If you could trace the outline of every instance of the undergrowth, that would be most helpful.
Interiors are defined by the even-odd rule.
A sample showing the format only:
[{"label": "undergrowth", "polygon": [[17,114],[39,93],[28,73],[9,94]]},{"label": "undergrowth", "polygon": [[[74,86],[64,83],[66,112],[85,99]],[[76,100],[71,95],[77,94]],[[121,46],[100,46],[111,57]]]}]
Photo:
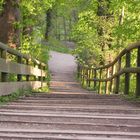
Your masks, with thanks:
[{"label": "undergrowth", "polygon": [[0,105],[5,104],[8,102],[16,100],[21,97],[29,96],[33,94],[31,89],[21,89],[8,95],[0,96]]},{"label": "undergrowth", "polygon": [[122,94],[121,96],[122,98],[131,102],[140,103],[140,97],[136,97],[134,94],[132,95],[133,94],[127,95]]},{"label": "undergrowth", "polygon": [[48,93],[49,91],[49,86],[48,85],[43,87],[42,87],[38,89],[33,89],[32,92],[41,92],[39,93],[43,92]]},{"label": "undergrowth", "polygon": [[49,49],[53,51],[64,53],[66,53],[70,54],[72,51],[67,47],[60,41],[54,38],[50,38],[49,41]]}]

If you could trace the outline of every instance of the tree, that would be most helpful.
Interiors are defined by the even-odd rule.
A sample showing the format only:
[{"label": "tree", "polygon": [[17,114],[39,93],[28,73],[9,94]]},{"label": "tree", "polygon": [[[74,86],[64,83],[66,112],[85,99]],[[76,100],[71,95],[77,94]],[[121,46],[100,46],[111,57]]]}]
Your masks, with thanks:
[{"label": "tree", "polygon": [[50,9],[48,9],[46,13],[46,32],[45,37],[47,41],[49,37],[49,34],[51,26],[52,14],[52,10]]},{"label": "tree", "polygon": [[3,10],[1,11],[0,18],[0,33],[1,31],[0,37],[0,41],[4,43],[9,45],[11,47],[16,48],[20,47],[20,29],[16,26],[20,21],[20,17],[19,4],[19,0],[14,0],[16,1],[10,0],[5,0],[3,4]]}]

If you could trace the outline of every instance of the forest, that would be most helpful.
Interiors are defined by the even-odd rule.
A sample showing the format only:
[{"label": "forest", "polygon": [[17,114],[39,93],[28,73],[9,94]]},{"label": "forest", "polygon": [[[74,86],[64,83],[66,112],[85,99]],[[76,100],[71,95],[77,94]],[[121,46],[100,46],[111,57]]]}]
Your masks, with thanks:
[{"label": "forest", "polygon": [[[109,63],[113,61],[115,57],[119,54],[121,50],[127,47],[131,43],[139,41],[140,35],[140,0],[40,0],[42,1],[34,0],[0,0],[0,42],[7,44],[14,49],[21,51],[22,53],[29,54],[42,61],[46,63],[49,58],[49,50],[53,49],[63,51],[67,50],[67,43],[71,44],[75,48],[69,53],[76,55],[78,59],[83,65],[87,65],[92,67],[102,66]],[[136,53],[135,50],[132,54],[132,65],[136,65]]]}]

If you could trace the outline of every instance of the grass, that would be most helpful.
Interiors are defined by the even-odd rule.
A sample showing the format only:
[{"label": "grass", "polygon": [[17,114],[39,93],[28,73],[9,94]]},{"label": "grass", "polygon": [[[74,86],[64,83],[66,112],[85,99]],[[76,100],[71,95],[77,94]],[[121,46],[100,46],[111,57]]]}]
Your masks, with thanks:
[{"label": "grass", "polygon": [[49,44],[48,42],[50,50],[63,53],[67,53],[70,54],[71,52],[71,50],[67,47],[60,41],[54,38],[49,38]]},{"label": "grass", "polygon": [[121,97],[124,99],[134,103],[139,103],[140,105],[140,97],[136,97],[135,95],[129,94],[131,95],[126,95],[122,94]]},{"label": "grass", "polygon": [[49,86],[44,86],[44,87],[37,89],[33,89],[32,92],[41,92],[39,93],[43,92],[47,92],[48,94],[49,90]]},{"label": "grass", "polygon": [[50,50],[62,53],[65,53],[70,54],[71,52],[71,50],[65,47],[61,46],[57,47],[59,46],[55,47],[51,46],[50,49]]},{"label": "grass", "polygon": [[23,97],[32,95],[33,94],[31,90],[32,89],[25,89],[27,90],[23,89],[21,89],[15,92],[10,94],[11,95],[0,96],[0,105],[7,104],[5,103],[9,102],[19,99],[19,97]]}]

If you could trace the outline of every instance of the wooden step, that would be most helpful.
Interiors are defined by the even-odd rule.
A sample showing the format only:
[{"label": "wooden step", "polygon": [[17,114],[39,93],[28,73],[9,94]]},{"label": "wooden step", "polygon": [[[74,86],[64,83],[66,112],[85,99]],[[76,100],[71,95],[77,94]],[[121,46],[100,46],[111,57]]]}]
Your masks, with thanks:
[{"label": "wooden step", "polygon": [[[117,132],[99,131],[79,131],[69,130],[71,131],[65,130],[61,130],[63,131],[57,130],[40,130],[32,129],[28,130],[22,129],[12,129],[14,130],[8,129],[0,129],[0,134],[1,138],[5,138],[24,139],[42,139],[44,140],[49,139],[53,140],[57,139],[59,140],[63,139],[68,140],[76,140],[74,139],[83,140],[116,140],[120,139],[127,140],[139,140],[140,136],[140,134],[139,133],[125,132]],[[8,132],[8,136],[7,134]]]}]

